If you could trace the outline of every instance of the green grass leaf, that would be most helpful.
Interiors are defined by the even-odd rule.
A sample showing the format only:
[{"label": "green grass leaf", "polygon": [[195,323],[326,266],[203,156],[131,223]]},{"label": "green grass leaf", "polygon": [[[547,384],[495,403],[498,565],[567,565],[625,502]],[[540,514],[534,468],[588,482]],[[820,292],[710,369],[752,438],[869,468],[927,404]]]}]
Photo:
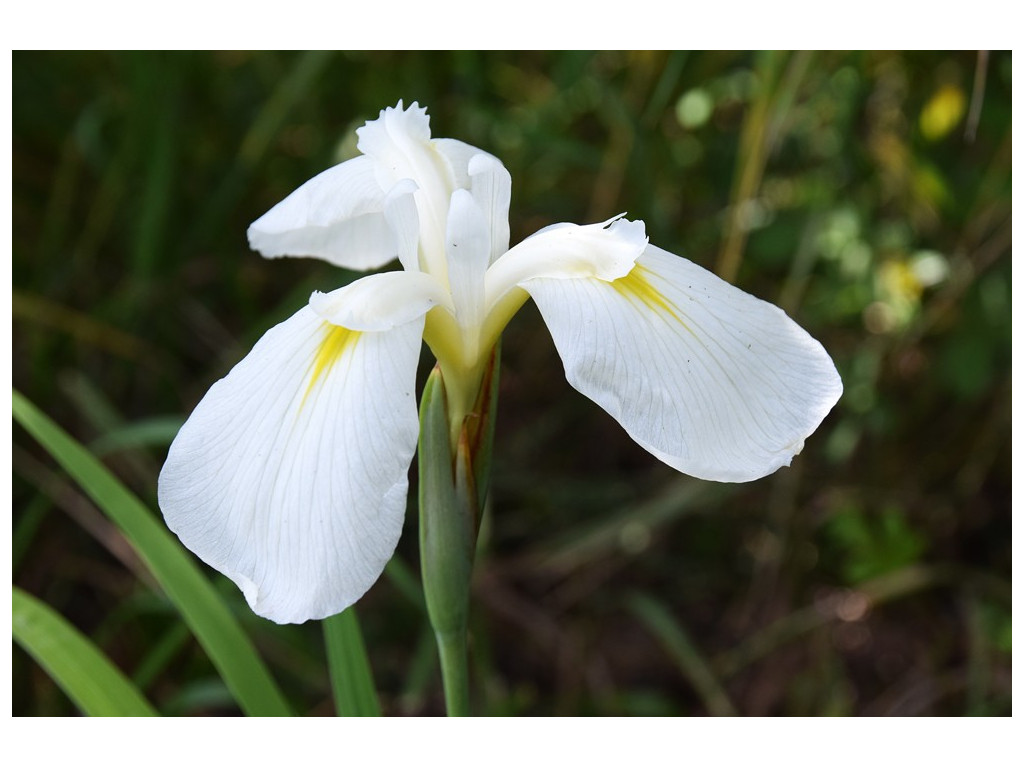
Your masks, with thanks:
[{"label": "green grass leaf", "polygon": [[92,455],[18,392],[13,392],[13,416],[54,458],[124,533],[179,611],[208,655],[242,710],[251,716],[290,715],[291,711],[278,687],[257,654],[253,645],[216,591],[181,545],[139,500]]},{"label": "green grass leaf", "polygon": [[342,613],[329,617],[323,621],[324,636],[337,714],[341,716],[377,716],[381,714],[371,669],[354,607],[350,607]]},{"label": "green grass leaf", "polygon": [[700,650],[680,623],[662,603],[644,594],[634,594],[629,601],[629,607],[657,639],[701,698],[710,714],[716,716],[735,716],[737,712],[728,695]]},{"label": "green grass leaf", "polygon": [[91,452],[97,456],[103,456],[111,453],[151,446],[168,446],[182,426],[184,420],[176,415],[149,419],[117,427],[107,432],[90,445]]},{"label": "green grass leaf", "polygon": [[47,605],[14,586],[12,600],[12,631],[14,639],[46,670],[49,675],[87,716],[158,716],[157,712],[138,690],[124,675],[92,642]]}]

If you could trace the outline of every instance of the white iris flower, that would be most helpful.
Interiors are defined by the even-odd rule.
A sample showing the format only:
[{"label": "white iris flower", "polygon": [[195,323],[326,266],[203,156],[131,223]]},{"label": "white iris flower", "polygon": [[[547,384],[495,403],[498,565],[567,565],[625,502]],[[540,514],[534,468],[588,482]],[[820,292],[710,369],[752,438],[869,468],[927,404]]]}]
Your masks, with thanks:
[{"label": "white iris flower", "polygon": [[435,353],[444,375],[454,425],[472,407],[486,362],[505,325],[528,297],[535,301],[552,335],[570,384],[610,413],[638,444],[678,471],[711,481],[750,481],[788,464],[842,394],[841,381],[826,351],[780,309],[741,291],[683,258],[648,244],[643,223],[621,219],[585,226],[562,224],[549,227],[508,249],[511,178],[498,159],[463,142],[431,138],[426,110],[400,103],[357,131],[361,156],[331,168],[302,185],[249,228],[250,245],[266,257],[313,256],[350,269],[373,270],[397,258],[404,269],[367,276],[329,294],[314,293],[305,307],[261,337],[251,352],[206,394],[173,442],[159,480],[159,503],[169,526],[194,553],[238,584],[255,613],[281,623],[328,617],[351,605],[376,581],[397,545],[406,512],[407,476],[419,435],[414,382],[423,339]]}]

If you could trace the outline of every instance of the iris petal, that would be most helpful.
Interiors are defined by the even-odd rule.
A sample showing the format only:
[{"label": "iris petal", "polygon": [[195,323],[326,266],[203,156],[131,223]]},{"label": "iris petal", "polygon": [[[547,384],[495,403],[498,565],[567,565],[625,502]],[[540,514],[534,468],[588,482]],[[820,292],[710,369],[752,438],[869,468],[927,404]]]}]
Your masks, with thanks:
[{"label": "iris petal", "polygon": [[279,623],[301,622],[336,614],[354,602],[376,581],[396,546],[405,516],[408,468],[416,446],[418,426],[414,390],[423,323],[422,317],[384,332],[358,332],[332,325],[306,307],[265,334],[251,352],[208,392],[175,438],[159,480],[159,504],[169,526],[190,550],[238,583],[254,612]]},{"label": "iris petal", "polygon": [[459,324],[463,326],[477,326],[482,322],[484,296],[483,285],[491,251],[491,240],[485,215],[471,193],[465,190],[456,190],[452,197],[448,215],[448,228],[446,242],[449,288]]},{"label": "iris petal", "polygon": [[493,263],[487,271],[485,282],[485,303],[488,308],[495,306],[507,292],[529,280],[540,278],[563,279],[596,278],[600,280],[612,280],[628,274],[647,245],[644,222],[617,218],[601,224],[581,225],[565,223],[546,227],[512,248]]},{"label": "iris petal", "polygon": [[384,265],[399,256],[399,239],[386,215],[387,207],[395,204],[398,195],[412,195],[415,188],[406,184],[389,196],[392,187],[385,189],[377,183],[373,160],[366,157],[357,157],[323,172],[303,184],[251,225],[248,231],[249,245],[266,257],[305,256],[319,258],[341,267],[365,271]]},{"label": "iris petal", "polygon": [[470,178],[471,194],[483,213],[491,241],[488,264],[492,263],[509,249],[510,230],[508,218],[511,198],[511,177],[507,170],[496,158],[485,153],[478,153],[471,158],[467,168]]},{"label": "iris petal", "polygon": [[568,382],[611,414],[641,446],[677,470],[704,479],[736,482],[754,480],[788,464],[839,398],[843,386],[826,350],[780,309],[733,287],[695,264],[650,245],[628,275],[610,282],[594,279],[532,279],[521,284],[538,305],[565,366]]},{"label": "iris petal", "polygon": [[430,274],[420,272],[393,271],[366,276],[344,287],[328,293],[314,292],[310,299],[310,305],[317,314],[332,324],[362,331],[384,331],[418,319],[435,306],[443,306],[454,313],[450,295]]}]

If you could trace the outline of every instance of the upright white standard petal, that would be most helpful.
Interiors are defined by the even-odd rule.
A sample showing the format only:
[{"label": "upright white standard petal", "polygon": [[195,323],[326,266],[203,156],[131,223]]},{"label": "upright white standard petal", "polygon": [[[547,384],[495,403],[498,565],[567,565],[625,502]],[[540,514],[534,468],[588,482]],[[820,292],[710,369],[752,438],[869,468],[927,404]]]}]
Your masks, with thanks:
[{"label": "upright white standard petal", "polygon": [[486,215],[469,191],[460,189],[453,193],[450,204],[447,223],[446,247],[449,288],[456,313],[456,321],[463,327],[477,327],[482,323],[484,307],[484,277],[491,256],[491,242]]},{"label": "upright white standard petal", "polygon": [[484,214],[486,227],[490,234],[491,246],[488,264],[492,263],[509,249],[510,230],[508,219],[511,196],[511,176],[499,160],[490,155],[479,152],[472,157],[467,165],[472,195]]},{"label": "upright white standard petal", "polygon": [[525,280],[520,285],[534,298],[551,332],[571,385],[605,408],[641,446],[677,470],[703,479],[738,482],[754,480],[788,464],[839,398],[843,387],[833,364],[823,347],[778,308],[735,288],[693,263],[650,245],[627,276],[610,281],[593,278]]},{"label": "upright white standard petal", "polygon": [[265,334],[246,358],[210,389],[176,437],[159,479],[159,504],[169,526],[190,550],[238,583],[254,612],[279,623],[307,621],[336,614],[357,600],[377,579],[395,548],[405,518],[408,468],[416,446],[418,427],[414,388],[423,324],[422,316],[383,332],[358,332],[330,324],[307,306]]},{"label": "upright white standard petal", "polygon": [[372,161],[378,185],[386,190],[403,180],[412,179],[417,187],[414,197],[418,214],[421,269],[431,272],[441,280],[445,281],[444,242],[448,201],[455,186],[453,170],[448,160],[437,148],[436,142],[431,140],[429,122],[425,109],[414,102],[407,110],[400,100],[396,107],[382,110],[377,120],[369,122],[357,130],[359,150]]}]

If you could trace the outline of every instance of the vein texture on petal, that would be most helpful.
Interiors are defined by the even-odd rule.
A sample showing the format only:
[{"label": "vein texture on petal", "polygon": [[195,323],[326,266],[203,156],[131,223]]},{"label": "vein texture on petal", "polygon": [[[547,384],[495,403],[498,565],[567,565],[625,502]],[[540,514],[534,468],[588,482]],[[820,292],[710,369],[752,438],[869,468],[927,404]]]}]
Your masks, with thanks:
[{"label": "vein texture on petal", "polygon": [[637,264],[627,275],[611,282],[611,286],[622,296],[636,305],[638,309],[646,309],[657,314],[665,314],[667,320],[673,321],[683,328],[689,331],[682,318],[680,309],[667,298],[652,282],[651,275],[643,265]]},{"label": "vein texture on petal", "polygon": [[385,331],[418,319],[435,306],[442,306],[450,311],[454,311],[450,296],[433,276],[425,272],[392,271],[366,276],[327,294],[316,291],[310,296],[310,305],[317,314],[330,323],[360,331]]},{"label": "vein texture on petal", "polygon": [[247,233],[250,246],[268,258],[287,256],[320,258],[338,266],[356,269],[370,269],[384,265],[399,255],[396,233],[385,217],[385,212],[400,192],[411,197],[415,188],[404,187],[388,195],[392,185],[383,188],[377,180],[373,162],[367,157],[358,157],[328,169],[304,183],[252,224]]},{"label": "vein texture on petal", "polygon": [[323,378],[328,375],[343,355],[357,343],[361,333],[325,321],[322,325],[324,337],[318,348],[312,365],[307,388],[303,398],[303,405],[310,393]]},{"label": "vein texture on petal", "polygon": [[408,468],[416,445],[418,426],[414,389],[423,325],[422,318],[384,332],[358,333],[330,326],[308,306],[265,334],[250,353],[207,393],[174,440],[159,479],[158,498],[168,525],[196,555],[237,582],[255,613],[282,624],[327,617],[351,605],[376,581],[396,546],[405,516]]},{"label": "vein texture on petal", "polygon": [[843,385],[825,349],[778,308],[741,291],[694,264],[650,245],[637,262],[640,273],[608,283],[597,279],[537,279],[523,285],[536,302],[552,334],[570,383],[609,412],[639,444],[675,469],[700,478],[723,481],[754,480],[788,464],[840,397]]}]

